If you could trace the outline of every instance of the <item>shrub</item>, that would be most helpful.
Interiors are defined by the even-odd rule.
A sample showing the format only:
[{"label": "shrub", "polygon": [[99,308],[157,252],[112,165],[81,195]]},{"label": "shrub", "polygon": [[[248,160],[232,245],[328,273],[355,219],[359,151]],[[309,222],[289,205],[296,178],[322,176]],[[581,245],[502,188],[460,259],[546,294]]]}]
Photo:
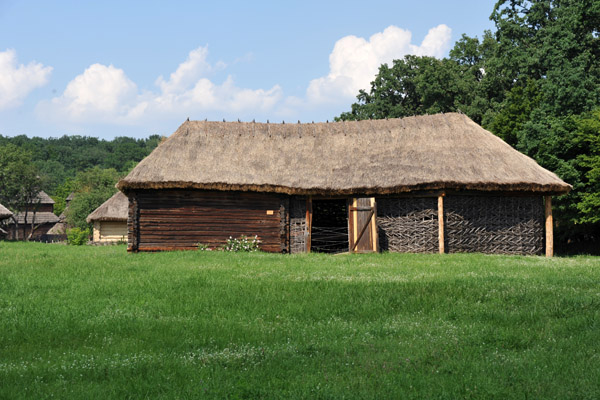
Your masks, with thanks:
[{"label": "shrub", "polygon": [[70,245],[81,245],[86,244],[89,238],[90,232],[89,228],[84,229],[76,228],[71,229],[67,230],[67,243]]},{"label": "shrub", "polygon": [[260,241],[256,235],[252,238],[243,235],[238,238],[229,237],[226,244],[222,247],[223,251],[238,252],[255,252],[260,250],[259,247]]}]

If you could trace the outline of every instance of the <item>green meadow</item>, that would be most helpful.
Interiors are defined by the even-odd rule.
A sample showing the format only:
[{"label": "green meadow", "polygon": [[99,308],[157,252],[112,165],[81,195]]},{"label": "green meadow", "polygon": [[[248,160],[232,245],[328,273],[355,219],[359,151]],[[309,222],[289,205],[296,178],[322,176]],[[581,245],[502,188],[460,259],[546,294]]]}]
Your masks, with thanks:
[{"label": "green meadow", "polygon": [[600,257],[552,258],[511,256],[382,254],[360,255],[279,255],[258,253],[182,252],[128,254],[124,246],[80,247],[45,244],[0,242],[0,399],[81,398],[222,399],[293,398],[320,399],[382,399],[391,398],[600,399]]}]

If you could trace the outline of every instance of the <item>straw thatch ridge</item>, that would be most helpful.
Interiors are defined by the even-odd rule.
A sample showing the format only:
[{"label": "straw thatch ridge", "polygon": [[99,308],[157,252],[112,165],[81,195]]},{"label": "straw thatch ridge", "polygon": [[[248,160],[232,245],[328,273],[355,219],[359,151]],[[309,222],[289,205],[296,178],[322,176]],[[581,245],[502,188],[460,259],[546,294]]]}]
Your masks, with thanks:
[{"label": "straw thatch ridge", "polygon": [[94,221],[127,221],[128,213],[128,198],[121,192],[117,192],[110,198],[95,210],[91,213],[90,213],[86,219],[87,223],[91,223]]},{"label": "straw thatch ridge", "polygon": [[32,203],[37,204],[55,204],[55,201],[47,194],[43,191],[40,191],[37,196]]},{"label": "straw thatch ridge", "polygon": [[166,189],[170,188],[255,191],[300,194],[346,195],[353,194],[388,194],[424,190],[461,190],[531,192],[549,194],[567,193],[572,188],[551,172],[541,167],[532,159],[518,152],[503,141],[462,114],[450,113],[397,119],[305,124],[284,124],[190,121],[186,122],[118,183],[117,187],[124,191],[135,189]]},{"label": "straw thatch ridge", "polygon": [[34,212],[30,210],[27,214],[27,220],[25,220],[25,212],[20,212],[15,215],[15,219],[19,225],[26,224],[30,224],[33,220],[36,225],[39,224],[53,224],[58,223],[59,219],[54,213],[45,211],[41,212],[35,212],[35,220],[34,217]]},{"label": "straw thatch ridge", "polygon": [[0,205],[0,219],[4,219],[8,218],[13,215],[13,213],[2,205],[1,203]]},{"label": "straw thatch ridge", "polygon": [[66,222],[62,222],[59,218],[59,221],[53,225],[53,227],[48,230],[47,234],[52,235],[61,235],[65,234],[67,229],[67,225]]}]

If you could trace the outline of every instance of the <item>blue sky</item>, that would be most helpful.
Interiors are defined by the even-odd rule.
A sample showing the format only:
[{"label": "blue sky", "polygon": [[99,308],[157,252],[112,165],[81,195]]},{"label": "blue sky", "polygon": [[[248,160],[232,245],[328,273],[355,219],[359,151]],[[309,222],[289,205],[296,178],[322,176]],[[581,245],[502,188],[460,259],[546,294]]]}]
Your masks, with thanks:
[{"label": "blue sky", "polygon": [[145,137],[151,134],[170,135],[185,119],[281,121],[324,121],[348,110],[360,88],[368,88],[379,64],[411,54],[444,57],[462,33],[480,37],[485,29],[494,29],[489,17],[495,4],[493,0],[353,1],[223,1],[219,2],[137,1],[0,1],[0,134],[54,137],[73,134],[111,138],[117,136]]}]

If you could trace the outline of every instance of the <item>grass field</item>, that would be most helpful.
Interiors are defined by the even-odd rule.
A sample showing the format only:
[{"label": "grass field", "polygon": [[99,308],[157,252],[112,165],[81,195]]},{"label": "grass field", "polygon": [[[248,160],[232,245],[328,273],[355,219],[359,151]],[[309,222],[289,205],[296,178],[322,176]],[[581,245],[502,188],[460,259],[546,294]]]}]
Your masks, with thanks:
[{"label": "grass field", "polygon": [[86,247],[0,242],[0,398],[333,398],[401,398],[600,399],[600,257],[562,258],[516,257],[473,255],[419,255],[385,254],[328,256],[183,252],[148,254],[127,254],[124,246]]}]

